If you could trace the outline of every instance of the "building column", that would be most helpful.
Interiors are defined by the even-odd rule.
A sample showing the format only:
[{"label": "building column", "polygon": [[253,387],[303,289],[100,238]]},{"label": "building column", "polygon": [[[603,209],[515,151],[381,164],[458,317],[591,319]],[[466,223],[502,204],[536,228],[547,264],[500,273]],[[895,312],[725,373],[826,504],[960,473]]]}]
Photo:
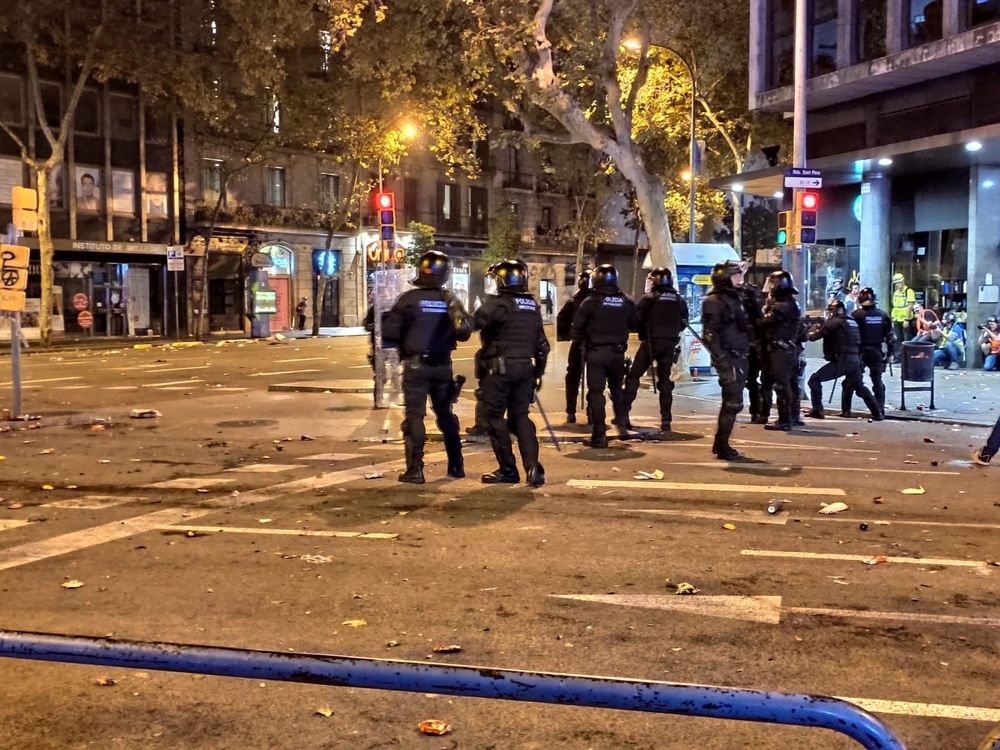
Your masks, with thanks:
[{"label": "building column", "polygon": [[968,255],[967,296],[968,319],[967,324],[967,366],[980,366],[983,357],[976,344],[978,327],[988,316],[997,314],[1000,307],[996,302],[980,302],[981,292],[984,300],[1000,286],[1000,254],[996,251],[1000,244],[1000,167],[983,165],[970,168]]},{"label": "building column", "polygon": [[862,184],[862,196],[859,273],[862,286],[870,286],[876,291],[881,308],[885,309],[889,302],[891,267],[890,237],[891,179],[881,175],[869,175],[864,178]]},{"label": "building column", "polygon": [[887,0],[887,54],[891,55],[902,51],[905,47],[909,35],[908,14],[904,13],[904,0]]}]

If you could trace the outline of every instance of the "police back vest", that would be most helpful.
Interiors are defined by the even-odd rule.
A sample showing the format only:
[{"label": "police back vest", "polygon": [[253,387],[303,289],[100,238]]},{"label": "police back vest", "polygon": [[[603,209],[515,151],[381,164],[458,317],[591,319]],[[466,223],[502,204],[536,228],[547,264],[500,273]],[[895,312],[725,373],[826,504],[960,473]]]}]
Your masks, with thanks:
[{"label": "police back vest", "polygon": [[418,289],[408,290],[398,299],[392,310],[393,316],[400,318],[401,353],[404,357],[427,356],[429,360],[445,361],[456,347],[456,337],[454,327],[449,315],[447,298],[444,292],[438,289]]},{"label": "police back vest", "polygon": [[774,344],[780,343],[796,345],[799,338],[801,314],[798,304],[793,299],[783,299],[772,302],[765,311],[763,320],[769,323],[765,329],[765,337],[768,342]]},{"label": "police back vest", "polygon": [[846,316],[837,316],[825,321],[826,334],[824,338],[824,356],[829,361],[842,361],[859,358],[861,342],[859,326],[854,319]]},{"label": "police back vest", "polygon": [[558,314],[556,323],[557,335],[557,341],[569,341],[571,338],[571,332],[573,320],[583,301],[590,295],[590,289],[583,289],[576,292],[564,305]]},{"label": "police back vest", "polygon": [[705,299],[702,309],[703,329],[707,321],[712,328],[710,335],[716,338],[717,345],[726,351],[748,353],[751,341],[751,323],[740,295],[736,289],[712,289]]},{"label": "police back vest", "polygon": [[639,303],[640,322],[638,331],[640,340],[665,341],[677,341],[685,327],[689,309],[684,299],[674,289],[664,291],[655,291],[645,295]]},{"label": "police back vest", "polygon": [[627,347],[630,332],[636,321],[636,307],[634,302],[619,291],[612,294],[593,293],[583,302],[578,313],[578,319],[582,316],[586,319],[585,344],[589,348],[606,347]]},{"label": "police back vest", "polygon": [[892,329],[892,322],[884,311],[872,307],[855,310],[850,316],[858,323],[861,345],[866,348],[881,349]]},{"label": "police back vest", "polygon": [[538,353],[536,349],[543,327],[539,305],[531,294],[505,294],[484,304],[477,313],[477,321],[488,321],[482,332],[484,357],[502,357],[510,361],[533,359]]}]

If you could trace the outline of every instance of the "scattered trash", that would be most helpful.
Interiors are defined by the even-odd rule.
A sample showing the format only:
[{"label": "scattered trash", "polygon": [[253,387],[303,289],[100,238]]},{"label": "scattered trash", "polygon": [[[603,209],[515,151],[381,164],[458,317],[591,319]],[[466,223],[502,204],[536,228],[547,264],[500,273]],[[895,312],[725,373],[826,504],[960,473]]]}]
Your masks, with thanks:
[{"label": "scattered trash", "polygon": [[1000,562],[991,559],[987,559],[985,562],[986,565],[990,567],[1000,567]]},{"label": "scattered trash", "polygon": [[46,516],[39,514],[34,514],[28,517],[28,522],[34,523],[43,522],[47,520]]},{"label": "scattered trash", "polygon": [[95,679],[95,684],[99,686],[114,686],[117,681],[111,678],[102,676]]},{"label": "scattered trash", "polygon": [[273,519],[267,518],[258,519],[258,523],[264,524],[271,523]]},{"label": "scattered trash", "polygon": [[924,437],[922,442],[932,444],[936,442],[932,439],[932,438],[924,436],[926,437]]},{"label": "scattered trash", "polygon": [[90,432],[97,433],[106,431],[105,425],[101,424],[95,424],[90,427]]},{"label": "scattered trash", "polygon": [[907,460],[902,463],[909,465],[917,465],[920,463],[917,461]]},{"label": "scattered trash", "polygon": [[311,564],[322,564],[333,563],[333,558],[317,554],[315,555],[304,555],[297,558],[302,561]]},{"label": "scattered trash", "polygon": [[24,503],[13,502],[15,503],[10,503],[7,507],[9,508],[7,509],[15,510],[20,509],[24,507]]},{"label": "scattered trash", "polygon": [[830,504],[822,504],[823,507],[818,511],[821,514],[829,515],[839,513],[848,510],[848,506],[842,502],[837,502]]},{"label": "scattered trash", "polygon": [[862,523],[858,526],[861,531],[868,531],[869,529],[869,524],[867,523]]},{"label": "scattered trash", "polygon": [[662,480],[664,477],[664,473],[658,469],[652,472],[639,471],[637,475],[635,475],[634,479],[639,480]]},{"label": "scattered trash", "polygon": [[450,733],[452,730],[451,726],[442,720],[425,720],[418,723],[418,729],[424,734],[437,736],[441,736]]},{"label": "scattered trash", "polygon": [[77,589],[82,587],[86,584],[76,579],[72,580],[64,581],[61,585],[62,588],[69,589]]},{"label": "scattered trash", "polygon": [[884,563],[888,563],[889,559],[885,556],[876,556],[871,558],[864,560],[864,564],[873,566],[879,564]]},{"label": "scattered trash", "polygon": [[784,506],[786,501],[780,500],[772,500],[767,507],[767,513],[771,515],[775,515],[781,512]]},{"label": "scattered trash", "polygon": [[152,419],[162,417],[161,413],[155,409],[132,409],[130,416],[133,419]]},{"label": "scattered trash", "polygon": [[320,715],[326,718],[330,718],[333,714],[333,710],[327,706],[323,706],[316,709],[314,715]]},{"label": "scattered trash", "polygon": [[675,595],[694,595],[699,593],[699,590],[689,583],[683,582],[684,583],[677,584],[675,588]]},{"label": "scattered trash", "polygon": [[39,455],[50,455],[55,453],[55,450],[51,448],[47,448],[39,452]]},{"label": "scattered trash", "polygon": [[47,484],[42,486],[42,490],[47,491],[49,491],[54,490],[54,486],[50,485]]},{"label": "scattered trash", "polygon": [[723,525],[723,529],[730,531],[735,531],[736,530],[736,526],[734,524],[728,523]]},{"label": "scattered trash", "polygon": [[455,645],[449,645],[445,646],[437,646],[432,649],[436,653],[440,653],[444,654],[451,653],[458,653],[463,650],[461,646]]},{"label": "scattered trash", "polygon": [[926,493],[925,489],[921,486],[915,488],[908,488],[901,490],[901,493],[905,495],[922,495]]},{"label": "scattered trash", "polygon": [[368,625],[367,621],[363,619],[352,619],[352,620],[343,621],[342,625],[354,628],[363,627]]},{"label": "scattered trash", "polygon": [[384,477],[384,472],[376,472],[372,473],[365,474],[365,480],[373,480],[380,479]]},{"label": "scattered trash", "polygon": [[882,496],[878,496],[872,499],[875,504],[884,504],[884,500]]},{"label": "scattered trash", "polygon": [[402,644],[398,641],[394,640],[391,640],[386,642],[386,644],[385,644],[387,648],[394,648],[399,646]]},{"label": "scattered trash", "polygon": [[311,437],[306,435],[302,435],[300,438],[300,441],[314,441],[315,439]]},{"label": "scattered trash", "polygon": [[108,460],[104,459],[106,460],[99,460],[98,463],[101,464],[110,464],[111,462],[112,461]]}]

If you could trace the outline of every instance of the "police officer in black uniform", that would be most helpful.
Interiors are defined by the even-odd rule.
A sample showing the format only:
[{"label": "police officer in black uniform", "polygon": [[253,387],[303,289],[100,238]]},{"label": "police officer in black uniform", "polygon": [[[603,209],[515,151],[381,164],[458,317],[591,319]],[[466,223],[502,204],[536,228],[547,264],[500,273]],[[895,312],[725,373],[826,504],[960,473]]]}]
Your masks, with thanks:
[{"label": "police officer in black uniform", "polygon": [[638,392],[641,378],[652,364],[656,385],[658,389],[661,421],[661,432],[670,432],[672,419],[672,395],[674,384],[671,378],[671,368],[679,356],[680,335],[688,323],[688,305],[673,286],[673,278],[670,269],[659,267],[652,270],[647,278],[651,289],[638,301],[638,333],[641,344],[637,352],[626,381],[622,406],[623,426],[630,430],[629,414]]},{"label": "police officer in black uniform", "polygon": [[815,325],[808,334],[809,341],[823,340],[823,351],[826,363],[810,377],[808,382],[812,405],[808,416],[817,419],[824,419],[822,384],[843,377],[845,387],[860,395],[869,409],[873,421],[881,421],[883,416],[873,395],[862,382],[860,353],[861,341],[858,323],[847,315],[844,303],[836,299],[827,306],[828,317],[823,323]]},{"label": "police officer in black uniform", "polygon": [[403,389],[405,412],[402,428],[405,445],[406,471],[399,476],[399,481],[415,484],[424,484],[423,459],[426,434],[423,423],[428,395],[443,437],[448,459],[448,477],[459,478],[465,477],[458,421],[452,411],[457,385],[453,377],[451,355],[458,342],[468,341],[472,333],[472,321],[459,300],[443,288],[450,273],[451,263],[447,256],[437,251],[427,251],[419,259],[414,287],[401,295],[386,318],[383,337],[398,344],[403,366]]},{"label": "police officer in black uniform", "polygon": [[[752,424],[766,424],[771,402],[770,389],[764,377],[766,390],[762,389],[761,377],[765,368],[765,355],[766,341],[757,326],[763,314],[760,290],[752,284],[745,282],[737,289],[751,325],[751,336],[747,362],[748,368],[746,388],[748,392],[751,420]],[[744,274],[747,267],[741,264]]]},{"label": "police officer in black uniform", "polygon": [[758,328],[763,334],[766,345],[764,351],[764,366],[767,371],[766,380],[773,388],[777,398],[778,421],[764,426],[766,430],[790,431],[793,425],[793,408],[798,410],[798,404],[793,402],[795,391],[793,381],[798,379],[798,344],[801,316],[800,309],[794,298],[797,293],[791,274],[783,270],[772,273],[768,279],[769,294]]},{"label": "police officer in black uniform", "polygon": [[608,445],[604,389],[608,387],[619,435],[628,437],[623,424],[623,382],[625,375],[625,353],[628,347],[629,333],[637,329],[638,317],[636,304],[619,289],[617,271],[611,264],[602,264],[591,273],[592,293],[581,304],[572,325],[572,341],[584,347],[586,366],[587,404],[592,426],[591,447],[605,449]]},{"label": "police officer in black uniform", "polygon": [[[565,385],[567,424],[576,424],[576,409],[583,373],[583,353],[580,343],[572,342],[569,348]],[[563,306],[557,316],[556,324],[557,342],[572,341],[572,325],[577,312],[584,299],[590,294],[590,271],[581,271],[578,275],[576,292]]]},{"label": "police officer in black uniform", "polygon": [[486,301],[475,314],[474,323],[482,338],[481,359],[488,372],[482,382],[483,402],[492,445],[498,464],[498,470],[482,476],[483,484],[512,483],[520,482],[511,443],[511,429],[516,435],[527,482],[532,488],[544,485],[544,470],[539,461],[539,448],[534,424],[527,413],[539,387],[550,349],[544,330],[538,303],[528,291],[528,268],[523,262],[507,260],[498,264],[494,270],[499,296]]},{"label": "police officer in black uniform", "polygon": [[[477,380],[477,387],[474,392],[475,403],[474,424],[466,429],[466,434],[474,437],[487,436],[489,432],[483,400],[482,383],[487,374],[486,366],[482,359],[482,347],[474,355],[474,376]],[[487,300],[497,295],[497,289],[495,271],[499,264],[495,263],[489,266],[484,276],[484,295]],[[480,338],[482,346],[482,334]]]},{"label": "police officer in black uniform", "polygon": [[748,374],[748,354],[751,342],[751,323],[738,290],[743,281],[743,266],[731,260],[714,265],[711,276],[712,288],[706,296],[702,306],[702,340],[711,355],[712,363],[718,374],[723,394],[713,452],[721,460],[736,460],[742,455],[728,444],[737,416],[744,409],[743,396]]},{"label": "police officer in black uniform", "polygon": [[[885,413],[885,386],[883,380],[884,371],[889,357],[895,349],[895,337],[891,318],[887,313],[877,307],[877,295],[870,286],[859,291],[858,298],[859,307],[852,312],[852,318],[857,322],[860,332],[862,369],[867,368],[872,382],[872,391],[883,418]],[[845,382],[842,393],[842,416],[850,416],[853,397],[853,391],[849,391]],[[888,349],[883,349],[884,344]]]}]

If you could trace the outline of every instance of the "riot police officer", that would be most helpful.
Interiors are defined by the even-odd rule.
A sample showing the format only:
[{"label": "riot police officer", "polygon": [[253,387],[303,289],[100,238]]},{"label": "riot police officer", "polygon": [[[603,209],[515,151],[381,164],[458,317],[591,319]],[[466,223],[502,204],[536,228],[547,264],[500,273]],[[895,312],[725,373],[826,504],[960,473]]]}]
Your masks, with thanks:
[{"label": "riot police officer", "polygon": [[[763,314],[759,288],[745,281],[738,289],[741,300],[750,322],[751,330],[750,346],[747,363],[748,367],[746,388],[748,392],[751,424],[766,424],[770,410],[771,390],[765,372],[765,358],[766,340],[757,326]],[[740,264],[745,274],[746,264]],[[763,375],[764,384],[760,383]]]},{"label": "riot police officer", "polygon": [[777,399],[778,421],[764,426],[768,430],[791,431],[793,424],[793,409],[798,409],[798,404],[794,402],[793,380],[798,379],[798,342],[801,317],[800,309],[794,298],[797,293],[791,274],[783,270],[772,273],[768,279],[769,294],[758,328],[763,333],[766,344],[764,351],[764,367],[767,371],[766,382],[773,386]]},{"label": "riot police officer", "polygon": [[405,445],[406,471],[398,477],[400,482],[424,484],[423,459],[426,434],[423,423],[428,395],[443,437],[448,459],[448,477],[461,478],[465,476],[458,421],[451,409],[458,387],[453,377],[451,354],[457,343],[467,341],[472,335],[472,322],[459,300],[443,288],[450,273],[451,263],[447,256],[437,251],[427,251],[419,259],[414,287],[401,295],[386,318],[384,337],[398,344],[403,366],[403,390],[405,413],[402,428]]},{"label": "riot police officer", "polygon": [[619,290],[617,271],[611,264],[602,264],[591,273],[592,293],[581,304],[572,325],[572,340],[583,348],[586,366],[587,406],[592,425],[591,447],[604,448],[608,446],[604,387],[609,389],[616,423],[620,430],[620,436],[627,435],[622,424],[623,381],[625,376],[625,357],[630,332],[636,330],[638,319],[636,304]]},{"label": "riot police officer", "polygon": [[832,300],[827,307],[828,317],[824,322],[813,327],[808,334],[809,341],[823,340],[823,351],[826,363],[810,377],[808,382],[812,405],[808,416],[819,420],[825,417],[822,398],[822,384],[843,377],[845,387],[860,395],[869,409],[873,421],[881,421],[883,417],[875,398],[861,380],[861,362],[860,358],[861,342],[859,327],[857,321],[847,315],[844,303],[839,300]]},{"label": "riot police officer", "polygon": [[652,365],[654,381],[659,393],[661,432],[671,431],[673,382],[671,378],[671,369],[679,355],[680,335],[688,323],[688,307],[686,302],[673,286],[673,278],[670,269],[659,267],[652,270],[648,275],[649,290],[637,304],[639,338],[641,343],[626,380],[622,408],[622,426],[631,429],[629,414],[638,392],[641,377]]},{"label": "riot police officer", "polygon": [[[482,360],[482,347],[474,355],[474,376],[477,380],[477,387],[474,392],[475,403],[474,424],[466,430],[466,434],[474,437],[487,436],[489,432],[483,400],[482,383],[487,373],[485,364]],[[489,266],[484,276],[484,296],[489,300],[497,295],[497,284],[495,274],[496,269],[499,264],[495,263]],[[480,338],[482,346],[482,336]]]},{"label": "riot police officer", "polygon": [[482,381],[483,403],[493,449],[499,469],[482,477],[485,484],[507,483],[512,484],[520,481],[512,449],[511,430],[516,434],[527,482],[532,488],[544,485],[544,470],[539,461],[539,449],[535,427],[527,412],[541,383],[550,349],[544,330],[538,303],[528,291],[528,268],[520,261],[507,260],[498,264],[494,270],[499,296],[486,301],[475,314],[474,323],[482,338],[481,358],[487,373]]},{"label": "riot police officer", "polygon": [[[877,307],[877,295],[872,287],[866,287],[859,292],[858,297],[859,308],[852,313],[852,317],[858,324],[861,341],[861,361],[862,369],[867,368],[872,382],[872,391],[883,418],[885,413],[885,388],[883,377],[886,364],[895,348],[895,336],[891,317],[884,311]],[[849,391],[845,382],[842,393],[842,416],[850,416],[853,391]],[[887,347],[884,351],[883,344]]]},{"label": "riot police officer", "polygon": [[[583,353],[580,343],[572,342],[569,348],[565,386],[567,424],[576,424],[576,407],[584,370]],[[557,316],[556,324],[557,342],[572,341],[572,324],[579,307],[590,293],[590,271],[581,271],[578,275],[576,292],[563,306]]]},{"label": "riot police officer", "polygon": [[714,265],[711,276],[712,288],[706,296],[702,306],[702,339],[711,356],[713,366],[717,371],[722,392],[722,400],[712,452],[721,460],[737,460],[742,455],[728,444],[738,416],[744,407],[743,395],[748,373],[748,357],[751,341],[751,323],[738,290],[743,282],[743,267],[739,263],[727,261]]}]

